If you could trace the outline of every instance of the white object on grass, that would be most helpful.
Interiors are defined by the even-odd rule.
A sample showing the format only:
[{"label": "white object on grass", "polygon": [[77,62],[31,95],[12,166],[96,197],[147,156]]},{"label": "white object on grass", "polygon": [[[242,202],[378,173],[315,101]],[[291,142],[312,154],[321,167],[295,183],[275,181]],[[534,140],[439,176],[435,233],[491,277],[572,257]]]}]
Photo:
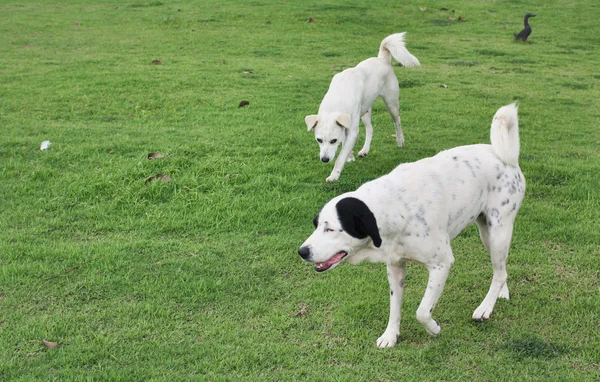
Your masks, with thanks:
[{"label": "white object on grass", "polygon": [[47,150],[49,147],[51,143],[50,141],[43,141],[41,144],[40,150],[43,151]]}]

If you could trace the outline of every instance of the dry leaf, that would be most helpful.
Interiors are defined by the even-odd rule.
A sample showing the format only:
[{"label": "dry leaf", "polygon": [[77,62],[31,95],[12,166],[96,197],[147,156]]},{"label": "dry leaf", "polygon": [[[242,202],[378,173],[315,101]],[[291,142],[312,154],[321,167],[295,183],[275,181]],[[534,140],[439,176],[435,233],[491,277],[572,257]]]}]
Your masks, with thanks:
[{"label": "dry leaf", "polygon": [[162,65],[162,62],[159,60],[152,60],[152,64],[157,65]]},{"label": "dry leaf", "polygon": [[310,312],[310,308],[305,304],[299,304],[298,308],[300,309],[295,313],[296,318],[297,317],[301,317],[305,315],[309,312]]},{"label": "dry leaf", "polygon": [[449,19],[448,20],[450,21],[454,21],[457,20],[453,17],[451,16],[447,18]]},{"label": "dry leaf", "polygon": [[447,88],[449,87],[445,84],[440,84],[440,87]]},{"label": "dry leaf", "polygon": [[439,10],[446,11],[449,9],[444,7]]},{"label": "dry leaf", "polygon": [[227,179],[229,179],[231,176],[231,174],[226,174],[225,177]]},{"label": "dry leaf", "polygon": [[201,23],[206,23],[210,21],[211,20],[196,20]]},{"label": "dry leaf", "polygon": [[315,21],[314,18],[310,17],[312,18],[310,18],[306,21],[309,23],[313,23]]},{"label": "dry leaf", "polygon": [[82,24],[78,21],[75,21],[74,24],[75,25],[79,26],[80,25]]},{"label": "dry leaf", "polygon": [[167,157],[168,156],[160,153],[150,153],[147,155],[147,159],[158,159]]},{"label": "dry leaf", "polygon": [[56,347],[57,345],[57,343],[55,342],[45,341],[47,340],[43,339],[42,342],[47,348],[51,349]]},{"label": "dry leaf", "polygon": [[244,107],[250,104],[249,103],[249,102],[245,100],[241,101],[238,107]]},{"label": "dry leaf", "polygon": [[254,73],[250,70],[247,70],[242,73],[246,74],[250,74]]},{"label": "dry leaf", "polygon": [[428,9],[425,7],[420,7],[420,9],[423,13],[424,12]]},{"label": "dry leaf", "polygon": [[159,180],[163,182],[171,182],[172,180],[171,178],[166,175],[160,173],[156,175],[148,178],[149,179],[146,179],[145,183],[149,183],[155,181],[155,180]]},{"label": "dry leaf", "polygon": [[459,22],[463,22],[467,21],[467,20],[463,18],[460,16],[459,15],[458,20]]}]

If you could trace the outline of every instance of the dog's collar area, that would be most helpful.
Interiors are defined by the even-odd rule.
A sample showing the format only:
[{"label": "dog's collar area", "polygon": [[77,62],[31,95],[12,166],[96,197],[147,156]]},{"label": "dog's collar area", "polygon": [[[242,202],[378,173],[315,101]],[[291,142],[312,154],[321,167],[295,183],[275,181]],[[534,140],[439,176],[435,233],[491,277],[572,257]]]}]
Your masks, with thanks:
[{"label": "dog's collar area", "polygon": [[327,270],[341,262],[348,254],[346,251],[340,251],[325,262],[315,263],[315,270],[318,272],[323,272]]}]

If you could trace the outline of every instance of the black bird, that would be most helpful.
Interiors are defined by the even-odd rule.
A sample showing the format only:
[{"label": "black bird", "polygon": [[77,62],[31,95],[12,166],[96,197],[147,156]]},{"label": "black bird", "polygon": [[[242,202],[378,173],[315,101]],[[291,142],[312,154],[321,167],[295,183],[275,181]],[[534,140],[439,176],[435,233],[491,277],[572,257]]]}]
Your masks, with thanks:
[{"label": "black bird", "polygon": [[526,41],[529,35],[531,34],[532,30],[531,26],[529,25],[528,20],[531,17],[535,17],[536,15],[535,14],[527,13],[524,17],[524,29],[517,34],[514,34],[515,38],[518,40]]}]

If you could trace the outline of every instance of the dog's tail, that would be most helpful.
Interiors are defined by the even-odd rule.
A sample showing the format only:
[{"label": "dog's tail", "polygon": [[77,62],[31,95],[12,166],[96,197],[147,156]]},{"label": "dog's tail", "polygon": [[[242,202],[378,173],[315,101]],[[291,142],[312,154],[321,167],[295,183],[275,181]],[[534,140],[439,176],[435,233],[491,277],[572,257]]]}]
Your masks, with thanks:
[{"label": "dog's tail", "polygon": [[518,128],[518,112],[517,114],[518,105],[514,103],[501,107],[496,113],[492,122],[490,135],[491,145],[496,154],[505,164],[517,167],[520,149],[520,144]]},{"label": "dog's tail", "polygon": [[382,42],[380,46],[378,57],[385,60],[391,64],[391,58],[392,56],[402,65],[406,67],[411,67],[420,66],[419,60],[408,51],[405,46],[404,41],[405,32],[391,35],[385,38]]}]

